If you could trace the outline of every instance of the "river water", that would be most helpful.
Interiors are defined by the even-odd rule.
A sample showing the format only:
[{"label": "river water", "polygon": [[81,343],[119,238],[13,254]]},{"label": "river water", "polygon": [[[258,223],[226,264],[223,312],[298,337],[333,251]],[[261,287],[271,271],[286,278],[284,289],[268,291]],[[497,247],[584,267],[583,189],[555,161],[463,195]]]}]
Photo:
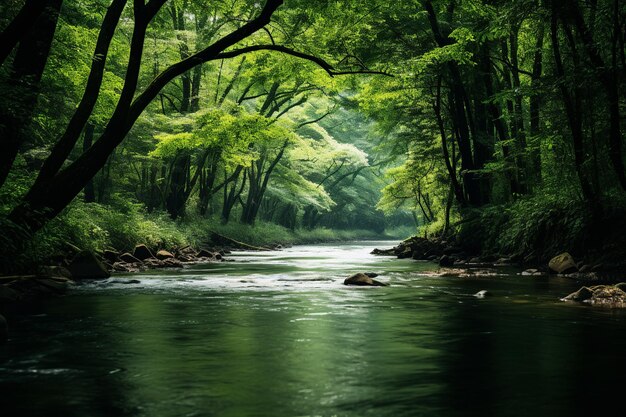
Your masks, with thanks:
[{"label": "river water", "polygon": [[[2,416],[238,416],[597,416],[616,406],[623,410],[623,393],[626,386],[626,312],[567,305],[557,301],[577,286],[564,280],[520,276],[508,269],[472,277],[441,277],[435,264],[368,255],[374,247],[389,247],[394,242],[359,242],[352,244],[301,246],[273,252],[233,254],[234,262],[195,266],[181,271],[155,272],[81,285],[62,298],[48,300],[33,313],[11,317],[11,341],[0,348],[0,412]],[[344,277],[359,271],[377,272],[390,287],[347,287],[342,285]],[[479,300],[471,295],[484,288],[495,295]],[[135,285],[115,282],[131,278],[141,281]]]}]

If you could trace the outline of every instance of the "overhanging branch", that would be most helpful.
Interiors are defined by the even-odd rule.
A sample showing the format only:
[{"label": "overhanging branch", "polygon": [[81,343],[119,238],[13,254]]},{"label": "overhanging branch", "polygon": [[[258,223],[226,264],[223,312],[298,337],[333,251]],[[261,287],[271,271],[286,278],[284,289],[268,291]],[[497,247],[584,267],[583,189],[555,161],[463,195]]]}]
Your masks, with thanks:
[{"label": "overhanging branch", "polygon": [[269,44],[265,45],[254,45],[220,53],[216,59],[223,59],[232,58],[247,53],[264,50],[275,51],[279,52],[310,61],[316,64],[327,72],[332,77],[337,75],[358,74],[373,74],[393,77],[393,75],[386,72],[366,69],[338,71],[329,63],[320,57],[294,50],[290,48],[280,45],[274,45]]}]

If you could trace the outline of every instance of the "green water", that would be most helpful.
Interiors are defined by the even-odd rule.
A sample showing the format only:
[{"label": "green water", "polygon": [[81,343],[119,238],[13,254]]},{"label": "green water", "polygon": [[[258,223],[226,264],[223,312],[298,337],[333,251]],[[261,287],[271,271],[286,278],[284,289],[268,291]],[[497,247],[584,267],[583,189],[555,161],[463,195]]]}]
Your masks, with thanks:
[{"label": "green water", "polygon": [[[492,416],[595,416],[622,405],[626,378],[626,313],[565,305],[557,300],[575,287],[571,282],[522,277],[509,270],[474,278],[434,277],[434,264],[369,256],[372,247],[390,246],[390,241],[337,245],[301,246],[278,252],[235,254],[236,262],[199,266],[178,272],[161,272],[131,277],[141,280],[140,284],[94,283],[77,287],[66,297],[47,301],[32,314],[9,316],[12,330],[10,343],[0,347],[0,412],[2,416]],[[376,271],[390,287],[361,288],[341,286],[344,277],[357,271]],[[480,300],[471,295],[481,289],[489,289],[495,297]]]}]

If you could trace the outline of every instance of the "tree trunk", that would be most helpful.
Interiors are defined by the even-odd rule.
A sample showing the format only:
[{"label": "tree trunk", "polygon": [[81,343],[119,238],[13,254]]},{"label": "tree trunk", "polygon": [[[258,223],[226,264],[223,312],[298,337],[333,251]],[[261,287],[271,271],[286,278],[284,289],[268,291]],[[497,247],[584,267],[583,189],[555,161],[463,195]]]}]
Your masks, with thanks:
[{"label": "tree trunk", "polygon": [[[83,152],[89,149],[93,143],[93,139],[95,127],[94,123],[90,123],[86,126],[83,138]],[[89,203],[95,202],[95,193],[93,179],[90,179],[85,186],[84,191],[84,202]]]},{"label": "tree trunk", "polygon": [[2,89],[9,93],[0,99],[0,105],[0,134],[0,138],[3,142],[0,154],[0,187],[4,184],[20,148],[27,140],[26,130],[29,126],[39,93],[39,85],[49,54],[56,27],[62,0],[40,0],[44,3],[43,8],[44,12],[40,13],[31,30],[21,38],[13,63],[12,71],[9,80],[10,85]]}]

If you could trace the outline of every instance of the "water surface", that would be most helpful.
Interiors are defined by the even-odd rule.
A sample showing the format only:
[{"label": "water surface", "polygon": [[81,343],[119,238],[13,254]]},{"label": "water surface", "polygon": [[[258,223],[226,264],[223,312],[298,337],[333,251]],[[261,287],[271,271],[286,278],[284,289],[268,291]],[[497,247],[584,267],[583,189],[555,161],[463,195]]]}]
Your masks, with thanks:
[{"label": "water surface", "polygon": [[[360,242],[352,244],[301,246],[274,252],[234,254],[234,262],[196,266],[180,271],[161,271],[132,276],[139,284],[114,283],[123,277],[76,287],[68,296],[48,301],[33,314],[10,317],[12,330],[10,343],[0,348],[0,408],[3,416],[509,416],[592,416],[620,406],[626,378],[626,314],[619,311],[564,305],[557,300],[577,286],[569,281],[517,276],[516,271],[502,270],[471,278],[439,277],[434,264],[368,255],[374,247],[391,246],[391,242]],[[390,287],[344,287],[344,277],[359,271],[377,272]],[[495,294],[492,298],[477,299],[471,295],[484,288]]]}]

